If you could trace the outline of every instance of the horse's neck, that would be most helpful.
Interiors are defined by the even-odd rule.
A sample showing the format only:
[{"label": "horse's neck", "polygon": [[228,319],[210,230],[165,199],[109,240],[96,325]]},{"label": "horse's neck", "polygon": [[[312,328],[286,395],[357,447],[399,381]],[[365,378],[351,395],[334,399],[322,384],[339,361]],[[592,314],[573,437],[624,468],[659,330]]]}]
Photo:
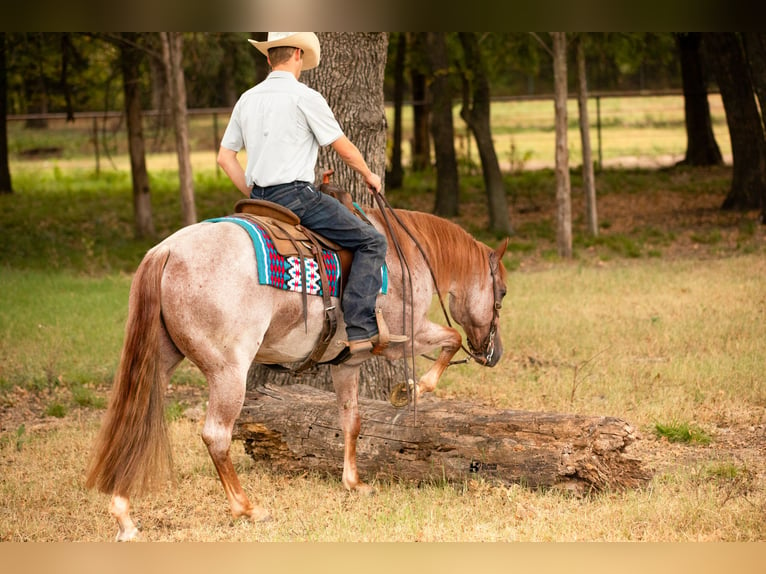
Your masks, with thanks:
[{"label": "horse's neck", "polygon": [[[456,283],[464,283],[471,280],[477,259],[481,259],[481,251],[476,240],[455,224],[447,220],[425,213],[410,211],[399,212],[401,218],[424,251],[435,277],[439,289],[443,294],[451,290]],[[407,244],[413,243],[405,240]]]}]

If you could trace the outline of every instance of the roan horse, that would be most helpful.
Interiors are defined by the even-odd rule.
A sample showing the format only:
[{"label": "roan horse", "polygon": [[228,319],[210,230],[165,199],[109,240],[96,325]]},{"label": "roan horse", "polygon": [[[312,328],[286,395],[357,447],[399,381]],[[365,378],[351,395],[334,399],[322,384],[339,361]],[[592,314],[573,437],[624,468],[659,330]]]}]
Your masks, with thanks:
[{"label": "roan horse", "polygon": [[[325,309],[321,297],[308,297],[308,322],[304,323],[302,295],[259,284],[252,243],[247,233],[234,224],[202,222],[177,231],[147,252],[137,270],[131,286],[124,344],[107,411],[95,446],[85,485],[111,495],[109,510],[118,523],[117,541],[131,540],[139,533],[130,515],[129,496],[158,485],[171,470],[170,446],[164,417],[163,396],[172,372],[185,357],[198,367],[205,377],[210,391],[202,435],[229,501],[232,515],[259,521],[270,519],[269,510],[250,501],[242,488],[229,455],[233,426],[244,403],[247,374],[251,363],[276,364],[300,362],[311,353],[322,328]],[[393,224],[395,237],[385,230],[390,243],[386,263],[389,272],[388,293],[379,295],[378,304],[391,332],[410,335],[410,343],[388,347],[384,356],[395,360],[405,352],[419,354],[440,347],[437,360],[415,385],[415,397],[433,388],[463,342],[458,330],[432,322],[426,317],[435,294],[449,294],[450,315],[465,331],[471,355],[481,364],[495,366],[503,352],[499,328],[499,311],[506,288],[502,258],[508,240],[494,251],[451,222],[425,213],[397,210],[391,212],[409,231],[409,236]],[[360,364],[372,355],[367,353],[330,367],[344,438],[343,486],[351,491],[370,492],[371,488],[360,480],[356,463],[356,443],[361,424],[357,396]],[[341,322],[322,360],[330,360],[342,350],[346,332]],[[372,223],[383,232],[385,211],[374,209],[367,213]],[[410,290],[407,296],[409,318],[402,311],[402,289]],[[400,266],[399,251],[407,259],[408,267]],[[397,250],[391,247],[392,238],[397,241]]]}]

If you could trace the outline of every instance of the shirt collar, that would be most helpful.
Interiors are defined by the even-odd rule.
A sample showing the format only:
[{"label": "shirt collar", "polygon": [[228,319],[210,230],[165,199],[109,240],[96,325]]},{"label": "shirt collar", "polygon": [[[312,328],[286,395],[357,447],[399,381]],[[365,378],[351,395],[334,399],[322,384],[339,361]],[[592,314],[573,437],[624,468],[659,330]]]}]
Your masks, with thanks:
[{"label": "shirt collar", "polygon": [[273,79],[289,79],[296,80],[294,75],[290,72],[282,70],[277,71],[271,71],[268,78]]}]

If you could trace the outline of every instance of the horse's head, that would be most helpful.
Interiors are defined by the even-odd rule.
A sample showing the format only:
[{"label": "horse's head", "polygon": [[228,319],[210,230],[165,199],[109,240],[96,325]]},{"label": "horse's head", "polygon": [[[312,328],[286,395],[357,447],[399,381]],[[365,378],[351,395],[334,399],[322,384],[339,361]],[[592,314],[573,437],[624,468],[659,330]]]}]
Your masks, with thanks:
[{"label": "horse's head", "polygon": [[486,258],[480,269],[474,269],[475,275],[469,280],[464,281],[455,291],[450,293],[450,312],[453,317],[464,329],[471,355],[480,364],[492,367],[499,363],[503,350],[499,327],[500,311],[506,291],[505,279],[506,271],[502,263],[502,258],[508,244],[508,238],[494,250],[486,248]]}]

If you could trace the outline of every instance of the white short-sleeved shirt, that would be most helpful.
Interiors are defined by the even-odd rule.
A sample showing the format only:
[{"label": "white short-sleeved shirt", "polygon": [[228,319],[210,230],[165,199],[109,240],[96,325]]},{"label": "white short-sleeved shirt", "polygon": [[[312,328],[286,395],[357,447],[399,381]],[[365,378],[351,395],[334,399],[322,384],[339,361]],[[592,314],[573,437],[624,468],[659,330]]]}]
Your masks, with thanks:
[{"label": "white short-sleeved shirt", "polygon": [[254,183],[263,187],[291,182],[296,180],[313,182],[315,178],[314,172],[319,147],[329,145],[344,134],[324,97],[298,80],[289,72],[273,71],[265,80],[243,93],[235,106],[221,143],[223,147],[238,152],[243,148],[247,151],[246,182],[250,188]]}]

